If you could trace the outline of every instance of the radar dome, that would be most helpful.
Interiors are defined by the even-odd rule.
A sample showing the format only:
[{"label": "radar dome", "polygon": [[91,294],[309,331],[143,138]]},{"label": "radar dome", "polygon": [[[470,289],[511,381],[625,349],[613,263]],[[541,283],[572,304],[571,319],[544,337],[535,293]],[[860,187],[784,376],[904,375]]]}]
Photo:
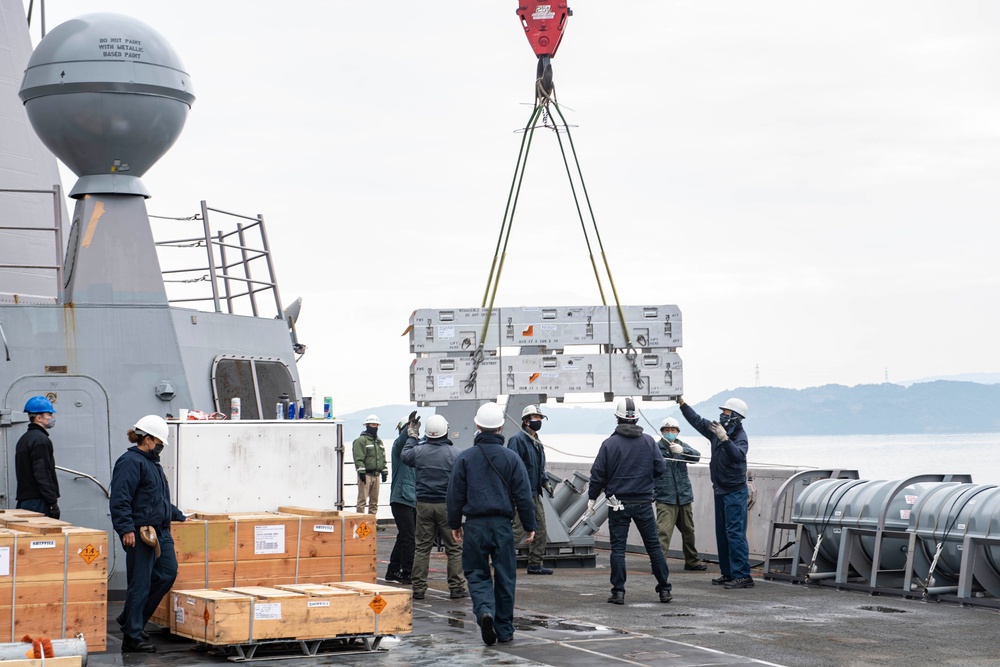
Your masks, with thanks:
[{"label": "radar dome", "polygon": [[19,94],[33,128],[45,145],[80,178],[69,194],[77,199],[87,194],[114,194],[150,196],[140,179],[156,161],[166,153],[179,136],[194,98],[190,79],[175,51],[157,31],[135,19],[115,13],[87,14],[59,25],[43,38],[29,60]]}]

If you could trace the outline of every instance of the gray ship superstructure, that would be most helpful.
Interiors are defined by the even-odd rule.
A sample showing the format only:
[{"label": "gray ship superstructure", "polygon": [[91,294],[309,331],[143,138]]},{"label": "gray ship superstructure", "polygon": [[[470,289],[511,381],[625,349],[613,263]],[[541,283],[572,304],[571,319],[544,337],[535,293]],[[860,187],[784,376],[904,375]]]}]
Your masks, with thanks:
[{"label": "gray ship superstructure", "polygon": [[[214,313],[170,305],[145,203],[149,194],[140,178],[176,141],[194,99],[190,77],[166,40],[148,25],[117,14],[92,14],[63,23],[46,35],[32,56],[21,1],[0,0],[0,15],[13,59],[0,59],[0,97],[3,101],[4,147],[0,159],[0,235],[0,437],[7,465],[0,483],[0,506],[15,506],[14,445],[26,428],[25,401],[32,395],[45,395],[56,405],[59,426],[53,431],[64,521],[110,529],[106,491],[115,459],[129,446],[124,433],[144,414],[177,415],[185,408],[229,411],[231,398],[240,397],[244,419],[274,418],[274,406],[283,392],[293,399],[301,397],[293,347],[270,261],[262,219],[253,218],[225,235],[209,228],[205,204],[203,222]],[[71,219],[65,216],[54,153],[80,177],[70,193],[76,204]],[[250,279],[247,258],[266,258],[267,278]],[[232,314],[238,297],[252,304],[253,316]],[[120,562],[111,588],[124,589],[124,568]],[[248,249],[248,236],[260,239],[263,250]],[[232,288],[240,265],[242,290]]]}]

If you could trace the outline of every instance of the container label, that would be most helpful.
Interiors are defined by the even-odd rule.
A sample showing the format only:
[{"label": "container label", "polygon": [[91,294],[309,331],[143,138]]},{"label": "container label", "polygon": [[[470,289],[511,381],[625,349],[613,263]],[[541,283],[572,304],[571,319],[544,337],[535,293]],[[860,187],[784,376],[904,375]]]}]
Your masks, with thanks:
[{"label": "container label", "polygon": [[0,576],[10,576],[10,547],[0,547]]},{"label": "container label", "polygon": [[909,520],[911,512],[911,510],[909,509],[904,509],[900,510],[900,519],[905,520]]},{"label": "container label", "polygon": [[42,549],[55,548],[57,545],[55,540],[38,540],[30,542],[30,549]]},{"label": "container label", "polygon": [[965,530],[966,528],[966,524],[959,523],[958,525],[957,523],[957,529],[960,530]]},{"label": "container label", "polygon": [[285,553],[285,525],[258,525],[254,526],[255,544],[254,551],[255,555],[268,554],[281,554]]},{"label": "container label", "polygon": [[314,532],[335,533],[335,525],[318,524],[313,527]]},{"label": "container label", "polygon": [[185,613],[184,608],[179,607],[174,610],[175,616],[175,623],[178,625],[183,625],[185,622]]},{"label": "container label", "polygon": [[911,505],[916,504],[917,500],[918,500],[919,496],[915,495],[906,495],[905,497],[905,501],[906,503]]},{"label": "container label", "polygon": [[281,620],[281,603],[259,603],[254,605],[254,620]]},{"label": "container label", "polygon": [[437,331],[438,339],[450,339],[455,337],[455,327],[451,326],[439,326]]},{"label": "container label", "polygon": [[195,599],[190,597],[189,596],[186,600],[187,604],[190,605],[194,606],[196,603]]},{"label": "container label", "polygon": [[310,601],[306,603],[308,608],[321,607],[330,607],[330,601]]}]

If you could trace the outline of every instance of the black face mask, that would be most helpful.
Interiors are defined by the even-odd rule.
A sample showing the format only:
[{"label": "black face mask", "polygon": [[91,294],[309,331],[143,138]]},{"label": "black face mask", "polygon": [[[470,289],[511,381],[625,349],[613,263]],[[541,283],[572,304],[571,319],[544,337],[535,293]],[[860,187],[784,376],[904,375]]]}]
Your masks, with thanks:
[{"label": "black face mask", "polygon": [[161,443],[154,445],[153,452],[155,455],[159,456],[162,452],[165,446],[165,444],[161,442]]},{"label": "black face mask", "polygon": [[373,437],[377,437],[378,427],[373,425],[366,425],[365,429],[367,433]]},{"label": "black face mask", "polygon": [[537,432],[541,429],[542,425],[542,420],[529,420],[528,423],[528,427],[533,431]]},{"label": "black face mask", "polygon": [[726,415],[720,415],[719,422],[725,429],[728,434],[733,434],[741,422],[741,418],[734,414]]}]

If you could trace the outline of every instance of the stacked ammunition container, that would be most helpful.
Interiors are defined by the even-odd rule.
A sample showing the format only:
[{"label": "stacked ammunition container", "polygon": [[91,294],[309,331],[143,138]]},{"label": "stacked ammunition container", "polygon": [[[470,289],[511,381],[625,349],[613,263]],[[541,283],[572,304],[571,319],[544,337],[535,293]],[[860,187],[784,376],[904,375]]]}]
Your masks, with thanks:
[{"label": "stacked ammunition container", "polygon": [[[178,576],[171,591],[280,586],[350,581],[374,584],[376,577],[376,524],[374,515],[293,507],[281,507],[277,513],[231,514],[196,513],[185,522],[171,524],[178,564]],[[164,627],[170,627],[173,619],[173,596],[168,594],[151,620]]]},{"label": "stacked ammunition container", "polygon": [[58,638],[71,638],[83,633],[89,651],[104,651],[106,647],[108,550],[108,536],[105,531],[73,526],[66,522],[49,519],[37,513],[18,510],[0,510],[0,637],[0,641],[18,642],[24,636]]}]

